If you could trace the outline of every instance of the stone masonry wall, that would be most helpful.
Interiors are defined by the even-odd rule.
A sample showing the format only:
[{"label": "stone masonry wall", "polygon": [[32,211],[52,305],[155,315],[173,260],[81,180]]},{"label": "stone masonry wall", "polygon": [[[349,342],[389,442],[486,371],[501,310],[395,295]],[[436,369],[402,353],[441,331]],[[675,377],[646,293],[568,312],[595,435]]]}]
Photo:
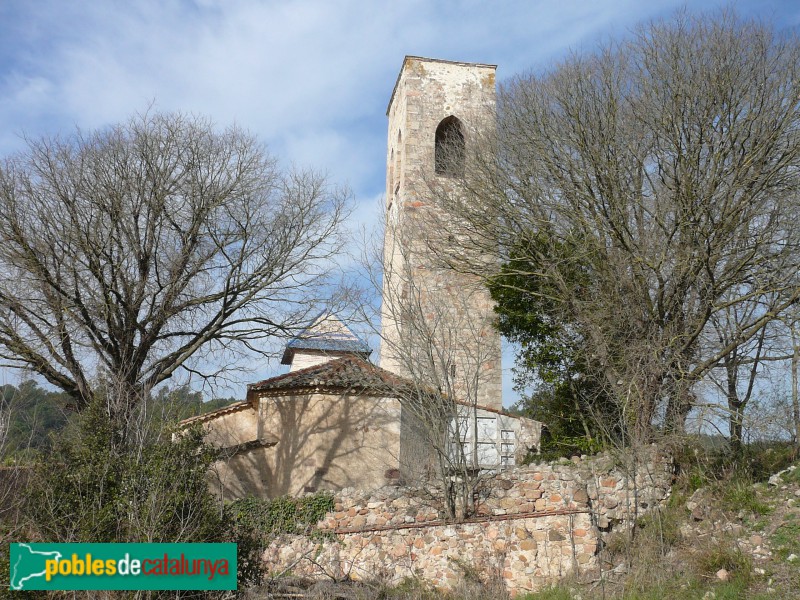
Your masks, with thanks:
[{"label": "stone masonry wall", "polygon": [[441,587],[451,587],[463,574],[465,567],[503,578],[512,595],[538,590],[571,572],[597,569],[597,554],[604,533],[663,503],[669,495],[672,473],[671,462],[652,449],[636,462],[604,456],[556,465],[530,465],[503,472],[488,480],[474,517],[461,524],[443,522],[434,502],[403,488],[385,488],[369,496],[347,489],[337,496],[335,509],[318,524],[319,529],[334,534],[336,541],[315,541],[295,535],[276,541],[265,554],[268,570],[274,574],[287,572],[317,578],[385,579],[394,583],[408,577],[419,577]]},{"label": "stone masonry wall", "polygon": [[[501,410],[502,380],[500,335],[493,327],[493,301],[478,277],[443,266],[441,257],[431,250],[432,241],[451,258],[465,260],[463,244],[451,243],[459,233],[454,219],[442,215],[433,218],[434,195],[432,189],[444,186],[454,193],[458,178],[435,172],[436,129],[444,119],[456,117],[467,140],[486,127],[495,127],[495,66],[453,62],[409,56],[405,58],[388,107],[386,218],[381,319],[381,346],[379,351],[381,367],[402,376],[421,371],[421,367],[411,368],[416,362],[427,372],[437,371],[440,381],[449,378],[457,396],[475,399],[479,405]],[[485,262],[494,266],[497,259],[476,248],[468,254],[472,269]],[[423,350],[432,346],[443,359],[430,362]]]}]

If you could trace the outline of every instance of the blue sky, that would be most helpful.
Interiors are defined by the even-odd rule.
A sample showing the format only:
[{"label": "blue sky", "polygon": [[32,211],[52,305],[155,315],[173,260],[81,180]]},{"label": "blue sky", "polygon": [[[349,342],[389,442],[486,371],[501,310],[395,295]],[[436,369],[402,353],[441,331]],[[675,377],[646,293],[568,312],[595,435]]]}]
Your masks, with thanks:
[{"label": "blue sky", "polygon": [[[60,0],[3,0],[0,4],[0,155],[10,154],[23,146],[22,134],[36,137],[113,124],[153,103],[157,109],[189,111],[211,116],[220,126],[235,122],[257,134],[283,162],[326,170],[333,181],[350,185],[358,202],[352,225],[377,223],[385,178],[386,106],[404,54],[497,64],[499,81],[522,71],[542,69],[571,50],[590,50],[600,41],[624,36],[640,21],[668,16],[684,4],[692,11],[714,10],[720,2],[656,0],[467,1],[289,0],[280,2],[248,0],[147,0],[67,2]],[[749,0],[736,3],[739,14],[773,21],[779,29],[800,25],[800,2]]]}]

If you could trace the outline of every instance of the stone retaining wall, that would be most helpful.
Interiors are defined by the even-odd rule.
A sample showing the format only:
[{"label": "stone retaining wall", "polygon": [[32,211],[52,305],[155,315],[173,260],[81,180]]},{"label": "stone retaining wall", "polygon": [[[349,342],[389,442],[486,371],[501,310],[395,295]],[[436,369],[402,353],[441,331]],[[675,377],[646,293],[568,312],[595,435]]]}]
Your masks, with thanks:
[{"label": "stone retaining wall", "polygon": [[411,577],[418,577],[442,587],[451,587],[463,576],[465,571],[474,569],[486,576],[497,575],[504,578],[513,593],[539,589],[544,583],[557,580],[579,565],[583,568],[596,568],[597,539],[588,512],[562,515],[539,516],[494,522],[486,521],[457,524],[436,524],[418,527],[369,532],[340,534],[338,542],[315,543],[307,538],[284,539],[272,546],[266,556],[268,564],[299,575],[340,579],[380,579],[395,582]]},{"label": "stone retaining wall", "polygon": [[636,461],[602,456],[561,464],[536,464],[504,471],[487,480],[477,505],[477,515],[462,524],[444,523],[433,496],[404,488],[384,488],[371,494],[344,489],[337,497],[335,508],[317,526],[337,539],[321,542],[302,537],[285,537],[273,544],[264,556],[269,570],[274,574],[289,572],[303,576],[362,579],[379,578],[394,582],[417,576],[442,587],[449,587],[464,574],[465,569],[478,569],[484,574],[502,577],[513,594],[541,589],[576,569],[583,571],[598,568],[596,555],[606,531],[631,523],[636,516],[663,503],[669,495],[672,473],[672,461],[660,457],[653,447]]}]

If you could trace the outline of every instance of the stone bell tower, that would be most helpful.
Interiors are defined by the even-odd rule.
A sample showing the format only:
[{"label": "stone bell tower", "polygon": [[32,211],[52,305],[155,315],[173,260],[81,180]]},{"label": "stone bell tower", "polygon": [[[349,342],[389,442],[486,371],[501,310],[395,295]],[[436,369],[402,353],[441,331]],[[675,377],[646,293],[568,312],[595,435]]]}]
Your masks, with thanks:
[{"label": "stone bell tower", "polygon": [[[386,230],[384,244],[383,275],[381,367],[455,396],[458,401],[493,408],[502,408],[500,335],[492,327],[493,305],[488,292],[477,277],[465,273],[463,258],[470,258],[470,249],[465,253],[455,222],[437,206],[442,193],[458,197],[460,192],[459,180],[469,162],[470,143],[482,129],[495,126],[495,66],[406,56],[388,106],[388,134],[386,199]],[[477,250],[471,255],[475,262],[496,260]],[[461,268],[448,261],[448,253],[461,256]]]}]

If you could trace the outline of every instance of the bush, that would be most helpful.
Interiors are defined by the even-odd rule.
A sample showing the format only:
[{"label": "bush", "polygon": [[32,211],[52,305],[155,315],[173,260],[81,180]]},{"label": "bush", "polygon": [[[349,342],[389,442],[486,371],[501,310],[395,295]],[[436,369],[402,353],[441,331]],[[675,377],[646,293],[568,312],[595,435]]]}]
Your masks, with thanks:
[{"label": "bush", "polygon": [[689,495],[701,487],[712,485],[718,486],[732,482],[745,482],[749,484],[765,481],[773,474],[784,469],[793,462],[796,450],[790,443],[758,442],[742,447],[739,453],[732,452],[725,441],[710,436],[699,436],[689,443],[673,448],[672,452],[678,474],[678,479],[675,491]]},{"label": "bush", "polygon": [[245,526],[234,527],[231,517],[209,490],[207,478],[209,468],[216,458],[216,452],[203,443],[201,430],[189,430],[173,441],[167,431],[161,430],[152,435],[127,431],[109,418],[100,402],[90,405],[76,421],[75,427],[60,439],[52,455],[59,459],[41,463],[35,468],[30,487],[29,501],[22,511],[30,533],[27,541],[68,542],[232,542],[239,544],[239,585],[244,586],[261,580],[260,548],[252,542],[257,537]]},{"label": "bush", "polygon": [[226,509],[236,527],[259,532],[267,540],[281,534],[314,535],[318,533],[315,526],[326,514],[334,509],[334,498],[331,492],[320,492],[299,499],[286,496],[273,499],[244,498],[230,503]]},{"label": "bush", "polygon": [[219,505],[209,491],[206,475],[216,453],[203,444],[201,431],[194,429],[173,442],[166,434],[136,444],[126,438],[126,433],[110,420],[101,405],[91,405],[79,418],[76,429],[59,440],[53,454],[58,460],[42,461],[37,465],[32,484],[31,500],[26,511],[31,524],[43,540],[59,542],[218,542],[226,528]]},{"label": "bush", "polygon": [[526,464],[541,461],[553,461],[562,458],[571,458],[572,456],[591,455],[595,455],[603,450],[603,446],[599,440],[594,438],[590,439],[584,436],[555,435],[545,430],[542,435],[541,446],[538,453],[529,453],[524,462]]}]

